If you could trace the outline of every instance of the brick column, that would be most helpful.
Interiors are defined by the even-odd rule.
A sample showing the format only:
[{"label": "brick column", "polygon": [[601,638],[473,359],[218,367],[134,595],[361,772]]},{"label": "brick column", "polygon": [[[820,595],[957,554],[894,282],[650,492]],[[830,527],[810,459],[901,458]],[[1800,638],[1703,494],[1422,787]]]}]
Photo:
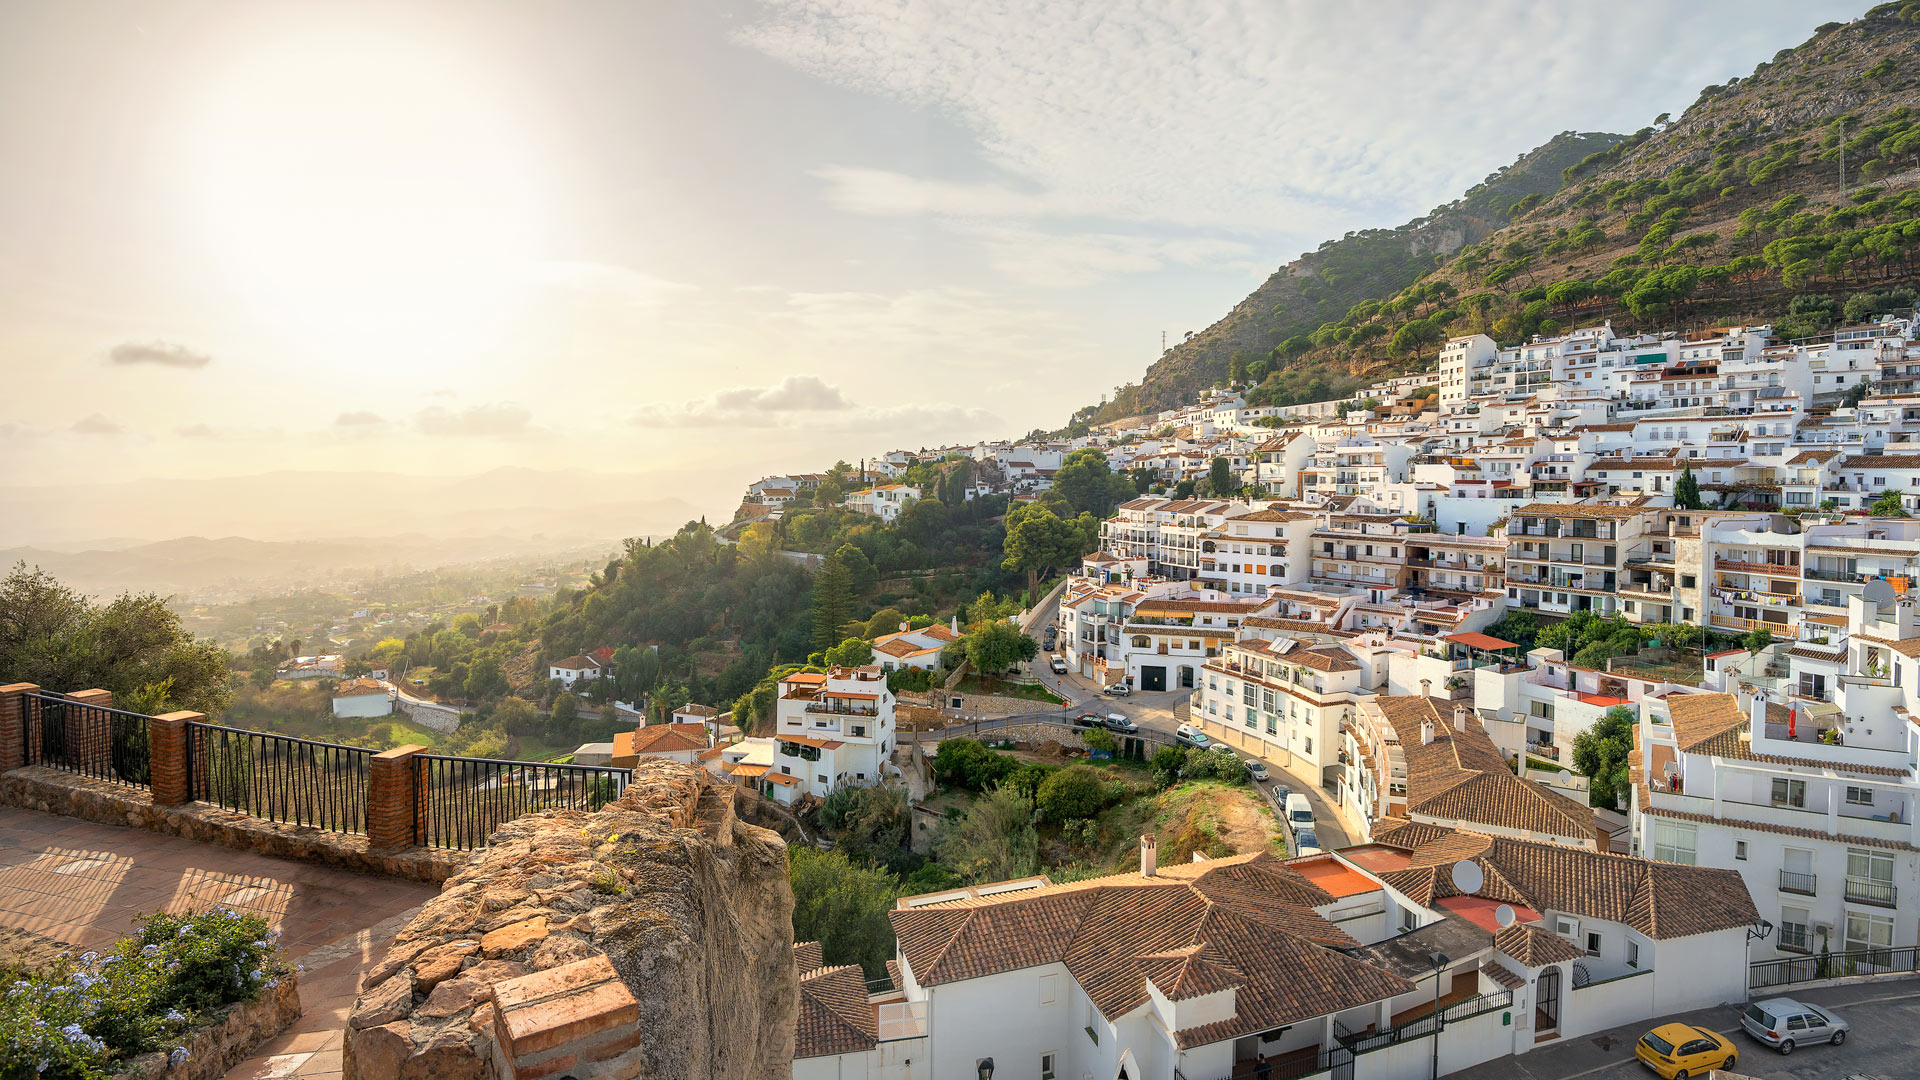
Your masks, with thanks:
[{"label": "brick column", "polygon": [[24,720],[25,694],[36,692],[40,689],[37,684],[17,683],[0,686],[0,773],[24,766],[26,759],[26,737]]},{"label": "brick column", "polygon": [[112,692],[97,688],[68,693],[67,698],[71,704],[67,711],[67,749],[70,767],[86,775],[98,777],[111,774],[112,738],[112,721],[109,715],[95,710],[113,707]]},{"label": "brick column", "polygon": [[205,721],[205,715],[197,712],[179,711],[151,718],[149,722],[150,785],[153,804],[157,806],[179,806],[194,800],[194,787],[190,770],[205,770],[204,762],[190,762],[189,723]]},{"label": "brick column", "polygon": [[429,749],[419,745],[404,745],[375,755],[370,759],[368,776],[367,831],[370,848],[375,851],[398,851],[417,844],[415,829],[418,811],[419,788],[417,755]]},{"label": "brick column", "polygon": [[640,1074],[643,1062],[639,1047],[643,1037],[636,999],[603,954],[494,984],[492,1035],[496,1048],[497,1075],[515,1080],[548,1080],[560,1076],[613,1080],[628,1080]]}]

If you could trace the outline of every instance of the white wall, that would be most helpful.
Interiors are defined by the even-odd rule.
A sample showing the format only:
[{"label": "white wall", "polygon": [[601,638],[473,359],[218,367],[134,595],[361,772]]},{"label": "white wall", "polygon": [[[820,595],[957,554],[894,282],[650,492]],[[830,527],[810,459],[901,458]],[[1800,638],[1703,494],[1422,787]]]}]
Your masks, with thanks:
[{"label": "white wall", "polygon": [[361,694],[349,697],[332,699],[332,714],[341,717],[378,717],[391,715],[392,709],[392,698],[387,694]]}]

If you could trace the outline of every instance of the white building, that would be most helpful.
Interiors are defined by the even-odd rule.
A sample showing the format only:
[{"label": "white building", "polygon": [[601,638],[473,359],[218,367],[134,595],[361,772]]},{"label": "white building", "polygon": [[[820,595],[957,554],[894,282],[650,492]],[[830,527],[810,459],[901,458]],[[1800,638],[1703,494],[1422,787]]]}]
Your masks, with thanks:
[{"label": "white building", "polygon": [[902,484],[883,484],[847,495],[844,501],[846,507],[862,513],[877,517],[886,522],[892,522],[908,504],[922,497],[919,488]]},{"label": "white building", "polygon": [[884,671],[912,668],[931,671],[940,669],[942,649],[959,640],[961,635],[946,625],[936,623],[917,630],[910,629],[903,623],[898,631],[878,637],[873,643],[874,661]]},{"label": "white building", "polygon": [[370,678],[358,678],[341,683],[332,696],[332,712],[335,717],[375,717],[391,715],[393,706],[393,691],[383,684]]},{"label": "white building", "polygon": [[572,687],[576,682],[593,680],[600,677],[603,667],[597,659],[584,655],[575,655],[551,663],[549,679],[559,679],[565,686]]},{"label": "white building", "polygon": [[[777,797],[807,795],[822,798],[846,784],[870,786],[881,781],[894,741],[895,700],[888,688],[884,671],[877,664],[856,668],[834,668],[827,672],[794,672],[778,682],[776,750],[766,775],[770,783],[794,789],[789,793],[769,792]],[[793,784],[769,779],[775,776],[790,778]]]}]

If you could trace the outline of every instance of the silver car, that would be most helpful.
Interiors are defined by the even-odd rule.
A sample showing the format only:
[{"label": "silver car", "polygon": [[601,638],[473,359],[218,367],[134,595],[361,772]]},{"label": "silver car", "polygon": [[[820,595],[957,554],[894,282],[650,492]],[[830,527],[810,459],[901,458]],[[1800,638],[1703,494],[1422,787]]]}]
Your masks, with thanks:
[{"label": "silver car", "polygon": [[1792,998],[1780,997],[1750,1004],[1742,1011],[1741,1024],[1749,1035],[1784,1054],[1791,1054],[1797,1044],[1826,1042],[1836,1045],[1844,1044],[1850,1029],[1848,1023],[1831,1012],[1819,1006],[1800,1002]]}]

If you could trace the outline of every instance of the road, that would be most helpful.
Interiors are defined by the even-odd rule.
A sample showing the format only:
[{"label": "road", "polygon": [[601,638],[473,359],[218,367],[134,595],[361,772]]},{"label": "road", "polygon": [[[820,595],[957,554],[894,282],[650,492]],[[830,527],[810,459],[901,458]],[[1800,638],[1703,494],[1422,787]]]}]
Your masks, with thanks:
[{"label": "road", "polygon": [[[1064,724],[1080,712],[1121,713],[1136,722],[1151,741],[1170,745],[1180,721],[1175,718],[1174,707],[1190,696],[1191,691],[1136,692],[1124,697],[1105,696],[1101,687],[1071,671],[1058,675],[1049,668],[1050,653],[1044,650],[1025,667],[1028,674],[1073,705],[1070,709],[1053,708],[1028,714],[984,720],[965,729],[949,729],[952,734],[976,735],[1009,726],[1043,722]],[[1283,761],[1263,756],[1271,779],[1261,786],[1264,792],[1277,783],[1306,796],[1316,815],[1315,829],[1322,847],[1329,850],[1350,846],[1354,841],[1313,777],[1287,770]],[[1057,619],[1057,598],[1064,581],[1021,621],[1022,628],[1044,643],[1044,630]],[[1253,756],[1236,750],[1242,758]],[[922,733],[936,738],[940,733]]]},{"label": "road", "polygon": [[1851,1024],[1851,1035],[1841,1047],[1822,1045],[1797,1048],[1791,1056],[1783,1056],[1752,1039],[1740,1029],[1736,1005],[1666,1017],[1542,1047],[1521,1056],[1501,1058],[1448,1075],[1458,1080],[1633,1080],[1652,1075],[1634,1059],[1634,1043],[1647,1029],[1676,1020],[1716,1030],[1732,1039],[1739,1053],[1736,1073],[1772,1080],[1844,1080],[1848,1078],[1901,1078],[1913,1076],[1913,1033],[1920,1028],[1920,981],[1898,980],[1793,992],[1787,996],[1829,1008]]}]

